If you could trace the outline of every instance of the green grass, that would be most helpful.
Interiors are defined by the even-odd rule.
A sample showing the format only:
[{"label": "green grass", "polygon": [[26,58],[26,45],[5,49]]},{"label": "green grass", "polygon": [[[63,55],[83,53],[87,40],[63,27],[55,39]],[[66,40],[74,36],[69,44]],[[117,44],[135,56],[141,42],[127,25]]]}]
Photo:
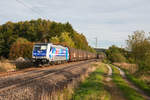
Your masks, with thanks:
[{"label": "green grass", "polygon": [[76,89],[72,100],[110,100],[110,94],[104,89],[104,85],[102,81],[103,80],[103,76],[102,75],[107,73],[108,70],[107,67],[103,64],[97,68],[97,70],[90,75],[89,78],[87,78],[84,82],[80,84],[79,88]]},{"label": "green grass", "polygon": [[132,88],[128,86],[127,82],[120,76],[120,73],[118,69],[116,69],[113,65],[109,65],[112,67],[113,73],[113,77],[112,75],[113,80],[115,83],[120,89],[123,93],[125,97],[129,100],[146,100],[138,93],[137,92],[137,91]]},{"label": "green grass", "polygon": [[147,83],[143,81],[130,74],[126,71],[125,71],[127,78],[132,82],[138,87],[143,90],[146,94],[150,96],[150,86],[147,84],[145,84]]}]

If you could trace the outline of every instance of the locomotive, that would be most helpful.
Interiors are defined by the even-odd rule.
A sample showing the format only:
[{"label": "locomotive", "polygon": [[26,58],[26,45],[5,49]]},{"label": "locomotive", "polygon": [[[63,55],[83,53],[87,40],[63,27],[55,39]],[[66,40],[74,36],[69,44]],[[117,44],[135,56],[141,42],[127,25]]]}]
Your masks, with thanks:
[{"label": "locomotive", "polygon": [[67,47],[59,45],[55,45],[51,43],[36,43],[36,45],[35,43],[33,47],[32,58],[33,60],[32,61],[36,64],[49,64],[60,63],[72,61],[78,61],[92,59],[97,58],[97,54],[95,53],[90,52],[78,49]]}]

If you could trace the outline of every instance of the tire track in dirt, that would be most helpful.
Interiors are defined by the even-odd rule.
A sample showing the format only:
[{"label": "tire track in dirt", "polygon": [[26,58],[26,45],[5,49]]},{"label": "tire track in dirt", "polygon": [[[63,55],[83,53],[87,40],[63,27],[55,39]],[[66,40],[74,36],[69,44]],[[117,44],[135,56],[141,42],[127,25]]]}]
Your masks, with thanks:
[{"label": "tire track in dirt", "polygon": [[111,75],[112,77],[112,70],[110,66],[108,65],[106,65],[108,69],[108,76],[105,80],[109,82],[110,81],[112,80]]},{"label": "tire track in dirt", "polygon": [[122,93],[112,80],[112,76],[113,72],[112,74],[112,69],[107,63],[106,66],[108,68],[108,72],[107,76],[104,76],[105,80],[104,78],[104,85],[105,87],[104,88],[109,92],[111,96],[111,100],[126,100],[123,94]]}]

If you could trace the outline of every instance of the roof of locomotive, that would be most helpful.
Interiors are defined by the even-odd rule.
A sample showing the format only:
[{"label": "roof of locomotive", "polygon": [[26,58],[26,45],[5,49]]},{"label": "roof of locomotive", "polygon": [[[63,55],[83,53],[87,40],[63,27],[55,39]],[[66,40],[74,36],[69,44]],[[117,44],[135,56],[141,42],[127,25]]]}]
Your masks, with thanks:
[{"label": "roof of locomotive", "polygon": [[41,45],[44,44],[42,45],[49,44],[53,44],[51,43],[36,43],[33,45],[39,45],[37,44]]},{"label": "roof of locomotive", "polygon": [[33,45],[48,45],[49,44],[55,47],[65,48],[69,48],[61,45],[58,45],[50,43],[36,43]]}]

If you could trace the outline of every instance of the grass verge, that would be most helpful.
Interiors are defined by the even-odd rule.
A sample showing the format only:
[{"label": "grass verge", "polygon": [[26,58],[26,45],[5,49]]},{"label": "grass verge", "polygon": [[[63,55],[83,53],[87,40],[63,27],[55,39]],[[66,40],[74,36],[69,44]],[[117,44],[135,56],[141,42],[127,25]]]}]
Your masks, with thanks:
[{"label": "grass verge", "polygon": [[132,88],[128,86],[128,84],[120,75],[120,73],[118,69],[116,69],[113,65],[109,65],[112,67],[113,73],[113,77],[112,75],[113,80],[115,83],[120,89],[123,93],[125,97],[129,100],[146,100],[138,93],[137,92],[137,91]]},{"label": "grass verge", "polygon": [[90,75],[89,78],[87,78],[84,82],[80,84],[79,88],[76,89],[72,100],[110,100],[110,94],[104,89],[104,85],[102,81],[103,79],[103,74],[106,74],[108,70],[106,66],[104,65],[106,64],[101,64],[100,66],[99,64],[97,70]]},{"label": "grass verge", "polygon": [[143,81],[139,79],[138,79],[134,76],[130,74],[126,71],[125,71],[127,78],[134,84],[141,89],[148,95],[150,96],[150,86]]},{"label": "grass verge", "polygon": [[134,74],[138,74],[136,73],[138,69],[138,66],[134,64],[122,63],[112,63],[115,65],[119,67],[123,70],[124,70],[125,73],[128,79],[135,85],[142,90],[148,95],[150,96],[150,83],[149,85],[150,82],[146,82],[149,81],[147,77],[147,79],[143,79],[143,78],[141,75],[140,77]]}]

